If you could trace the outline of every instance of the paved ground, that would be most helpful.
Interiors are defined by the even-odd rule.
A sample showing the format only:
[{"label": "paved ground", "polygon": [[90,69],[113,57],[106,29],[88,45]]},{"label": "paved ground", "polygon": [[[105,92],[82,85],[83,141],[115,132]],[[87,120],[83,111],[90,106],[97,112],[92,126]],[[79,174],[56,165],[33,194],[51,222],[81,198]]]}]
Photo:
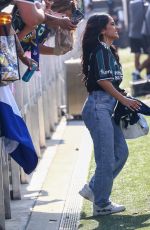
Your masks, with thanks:
[{"label": "paved ground", "polygon": [[92,144],[87,130],[82,121],[74,121],[74,120],[67,122],[63,118],[58,127],[51,140],[47,141],[47,149],[44,151],[43,156],[36,170],[29,179],[30,183],[27,185],[21,185],[22,199],[18,201],[11,201],[12,218],[10,220],[6,220],[6,230],[54,230],[67,229],[73,230],[77,228],[82,203],[82,199],[78,194],[79,189],[82,187],[86,180],[92,149]]}]

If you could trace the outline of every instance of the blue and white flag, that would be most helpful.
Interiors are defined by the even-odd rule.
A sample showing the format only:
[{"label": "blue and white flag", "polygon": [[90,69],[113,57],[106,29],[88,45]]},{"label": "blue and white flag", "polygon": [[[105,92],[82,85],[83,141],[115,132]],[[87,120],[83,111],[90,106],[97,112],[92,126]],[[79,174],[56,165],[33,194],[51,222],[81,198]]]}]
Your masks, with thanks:
[{"label": "blue and white flag", "polygon": [[25,173],[30,174],[36,167],[38,162],[38,158],[29,133],[26,125],[21,115],[19,110],[9,86],[2,86],[4,87],[0,87],[0,126],[1,136],[5,138],[4,139],[5,153],[8,154],[24,169]]}]

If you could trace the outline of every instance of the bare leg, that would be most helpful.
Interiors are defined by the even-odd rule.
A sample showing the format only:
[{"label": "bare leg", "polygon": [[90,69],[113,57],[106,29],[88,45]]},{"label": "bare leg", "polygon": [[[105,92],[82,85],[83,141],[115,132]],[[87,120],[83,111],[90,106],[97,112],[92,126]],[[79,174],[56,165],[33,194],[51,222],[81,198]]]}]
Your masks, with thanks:
[{"label": "bare leg", "polygon": [[146,73],[149,74],[150,74],[150,57],[149,55],[145,61],[144,60],[139,69],[139,71],[141,71],[146,68]]}]

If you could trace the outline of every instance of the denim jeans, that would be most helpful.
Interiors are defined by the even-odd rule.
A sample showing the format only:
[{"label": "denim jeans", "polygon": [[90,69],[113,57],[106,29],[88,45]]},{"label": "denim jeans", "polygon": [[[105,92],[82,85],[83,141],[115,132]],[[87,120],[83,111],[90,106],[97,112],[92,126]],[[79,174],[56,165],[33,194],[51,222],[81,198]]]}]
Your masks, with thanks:
[{"label": "denim jeans", "polygon": [[94,194],[95,200],[95,204],[100,207],[104,207],[110,204],[110,195],[112,190],[113,182],[114,178],[116,177],[123,167],[127,159],[128,155],[128,148],[122,132],[119,126],[116,125],[112,117],[113,112],[116,104],[116,99],[104,91],[93,91],[88,97],[83,107],[82,114],[83,119],[85,124],[89,131],[93,141],[94,147],[94,153],[96,165],[95,173],[90,182],[89,185],[92,190]]}]

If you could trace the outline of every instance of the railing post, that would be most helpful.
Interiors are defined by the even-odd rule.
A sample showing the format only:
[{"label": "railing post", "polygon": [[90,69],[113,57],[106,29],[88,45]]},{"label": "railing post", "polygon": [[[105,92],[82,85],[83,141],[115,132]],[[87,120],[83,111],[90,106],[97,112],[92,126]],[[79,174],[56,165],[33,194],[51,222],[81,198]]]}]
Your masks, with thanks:
[{"label": "railing post", "polygon": [[20,200],[21,198],[20,183],[20,173],[19,166],[11,157],[11,168],[12,184],[12,199],[15,200]]},{"label": "railing post", "polygon": [[2,164],[2,138],[0,138],[0,228],[1,230],[5,230],[5,213],[4,200],[4,196],[3,183],[3,179]]},{"label": "railing post", "polygon": [[[10,188],[9,184],[10,186],[9,177],[9,172],[8,159],[8,155],[6,155],[6,154],[2,152],[2,154],[3,154],[5,158],[2,164],[3,176],[3,183],[4,197],[5,213],[5,217],[6,219],[10,219],[11,218],[11,214],[10,199]],[[3,149],[2,150],[3,152]]]}]

